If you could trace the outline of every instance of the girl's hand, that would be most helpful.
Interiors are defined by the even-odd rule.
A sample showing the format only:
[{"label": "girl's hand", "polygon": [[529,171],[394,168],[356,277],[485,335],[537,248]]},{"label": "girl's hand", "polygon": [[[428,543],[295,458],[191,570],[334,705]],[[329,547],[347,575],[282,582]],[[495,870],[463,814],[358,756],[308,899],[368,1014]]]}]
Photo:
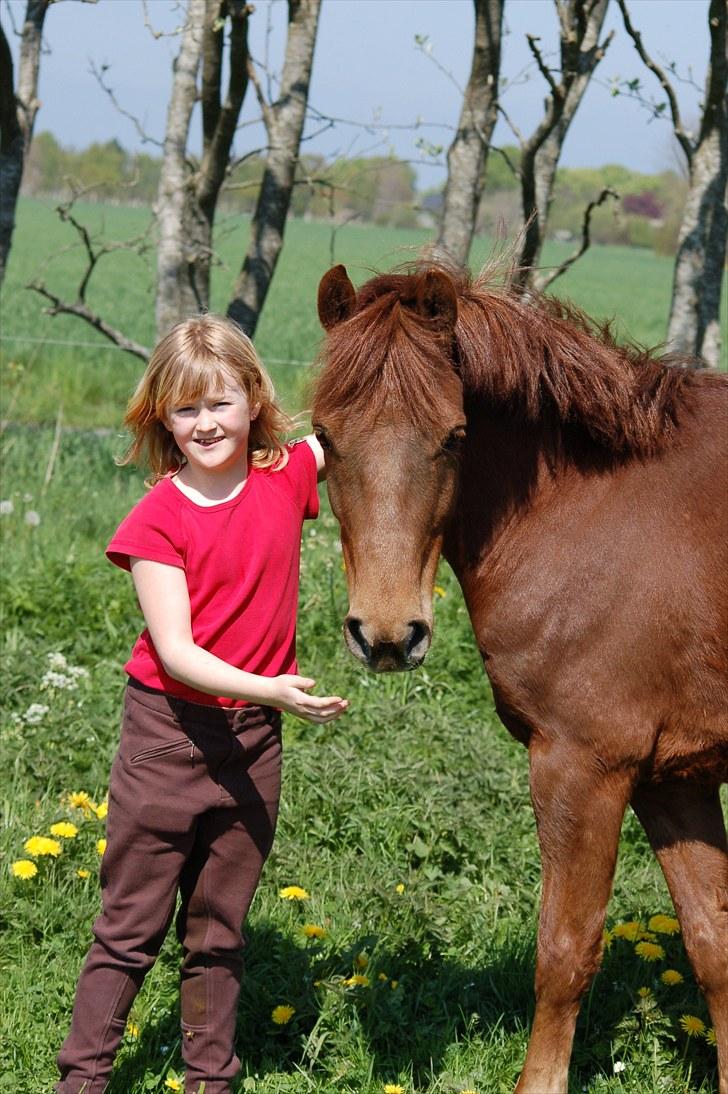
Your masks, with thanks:
[{"label": "girl's hand", "polygon": [[307,694],[307,691],[315,686],[315,680],[295,675],[281,675],[271,679],[272,691],[270,702],[289,713],[306,720],[321,724],[329,722],[339,717],[348,708],[348,701],[337,696],[331,697],[322,697]]}]

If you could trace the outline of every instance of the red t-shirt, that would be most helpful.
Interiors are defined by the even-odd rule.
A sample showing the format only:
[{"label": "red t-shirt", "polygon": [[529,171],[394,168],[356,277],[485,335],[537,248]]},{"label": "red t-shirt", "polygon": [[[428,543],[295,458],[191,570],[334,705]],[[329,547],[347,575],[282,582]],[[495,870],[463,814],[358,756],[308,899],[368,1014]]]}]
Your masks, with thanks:
[{"label": "red t-shirt", "polygon": [[[129,571],[131,556],[179,567],[185,571],[190,598],[193,642],[235,667],[262,676],[296,673],[295,638],[302,520],[318,516],[317,471],[315,457],[306,441],[290,443],[288,464],[279,471],[251,468],[245,486],[233,500],[202,507],[183,494],[170,478],[161,480],[139,502],[120,525],[105,551],[109,560]],[[195,702],[228,707],[245,705],[244,701],[204,694],[176,680],[165,672],[147,629],[143,630],[124,669],[140,683]]]}]

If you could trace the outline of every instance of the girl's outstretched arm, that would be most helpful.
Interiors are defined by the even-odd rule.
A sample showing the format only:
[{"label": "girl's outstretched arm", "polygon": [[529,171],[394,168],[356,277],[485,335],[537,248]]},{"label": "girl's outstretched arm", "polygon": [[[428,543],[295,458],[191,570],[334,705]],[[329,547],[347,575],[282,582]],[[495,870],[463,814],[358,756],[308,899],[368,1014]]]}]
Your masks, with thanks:
[{"label": "girl's outstretched arm", "polygon": [[304,439],[313,452],[316,460],[318,482],[323,481],[326,477],[326,471],[324,451],[318,439],[315,434],[309,434]]},{"label": "girl's outstretched arm", "polygon": [[310,721],[323,724],[336,718],[348,707],[348,701],[337,696],[324,697],[307,694],[316,682],[309,678],[292,675],[264,677],[238,669],[195,644],[192,637],[189,595],[184,571],[177,567],[145,559],[131,558],[130,565],[137,596],[153,643],[165,670],[171,677],[197,690],[214,695],[223,695],[257,704],[274,706]]}]

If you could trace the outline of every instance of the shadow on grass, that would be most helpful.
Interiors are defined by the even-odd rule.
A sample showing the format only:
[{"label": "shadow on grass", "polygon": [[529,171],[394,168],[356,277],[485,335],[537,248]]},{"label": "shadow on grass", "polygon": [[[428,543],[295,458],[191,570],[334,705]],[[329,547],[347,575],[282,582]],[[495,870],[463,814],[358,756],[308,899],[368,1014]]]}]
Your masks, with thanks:
[{"label": "shadow on grass", "polygon": [[[329,1073],[319,1053],[355,1064],[346,1056],[358,1048],[352,1040],[352,1027],[358,1028],[363,1069],[384,1082],[394,1074],[411,1072],[415,1085],[424,1084],[444,1069],[446,1053],[455,1042],[477,1037],[486,1047],[491,1039],[529,1030],[533,1015],[534,939],[515,932],[491,952],[479,968],[468,968],[438,953],[436,938],[414,941],[393,951],[379,947],[377,937],[359,938],[352,949],[334,952],[324,944],[298,945],[272,925],[257,923],[247,932],[246,967],[238,1014],[237,1051],[243,1063],[243,1074],[291,1074],[308,1071],[322,1079]],[[638,1036],[634,993],[620,979],[625,962],[609,952],[588,996],[584,999],[577,1029],[572,1067],[572,1089],[580,1090],[598,1075],[612,1073],[613,1044],[620,1026],[631,1021]],[[126,1094],[133,1089],[141,1090],[146,1069],[159,1076],[163,1059],[180,1073],[178,1008],[153,1023],[148,1023],[134,1047],[127,1047],[114,1072],[109,1094]],[[692,1062],[691,1089],[716,1082],[715,1069],[698,1053]],[[363,973],[369,984],[349,987],[342,982],[353,974],[356,956],[365,948],[373,957]],[[271,1020],[272,1009],[282,1003],[296,1008],[291,1023],[278,1026]]]}]

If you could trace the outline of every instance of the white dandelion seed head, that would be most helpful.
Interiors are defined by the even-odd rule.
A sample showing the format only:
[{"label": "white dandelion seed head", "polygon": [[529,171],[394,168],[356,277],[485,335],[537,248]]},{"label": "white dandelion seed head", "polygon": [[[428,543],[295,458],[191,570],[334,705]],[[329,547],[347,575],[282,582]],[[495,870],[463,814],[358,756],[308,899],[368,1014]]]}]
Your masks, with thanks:
[{"label": "white dandelion seed head", "polygon": [[25,514],[24,519],[25,523],[31,527],[37,527],[41,522],[40,514],[34,510],[28,510]]},{"label": "white dandelion seed head", "polygon": [[12,499],[4,499],[0,501],[0,515],[9,515],[13,513],[14,509],[14,505]]},{"label": "white dandelion seed head", "polygon": [[620,1074],[626,1070],[626,1064],[620,1060],[616,1060],[613,1065],[613,1074]]}]

